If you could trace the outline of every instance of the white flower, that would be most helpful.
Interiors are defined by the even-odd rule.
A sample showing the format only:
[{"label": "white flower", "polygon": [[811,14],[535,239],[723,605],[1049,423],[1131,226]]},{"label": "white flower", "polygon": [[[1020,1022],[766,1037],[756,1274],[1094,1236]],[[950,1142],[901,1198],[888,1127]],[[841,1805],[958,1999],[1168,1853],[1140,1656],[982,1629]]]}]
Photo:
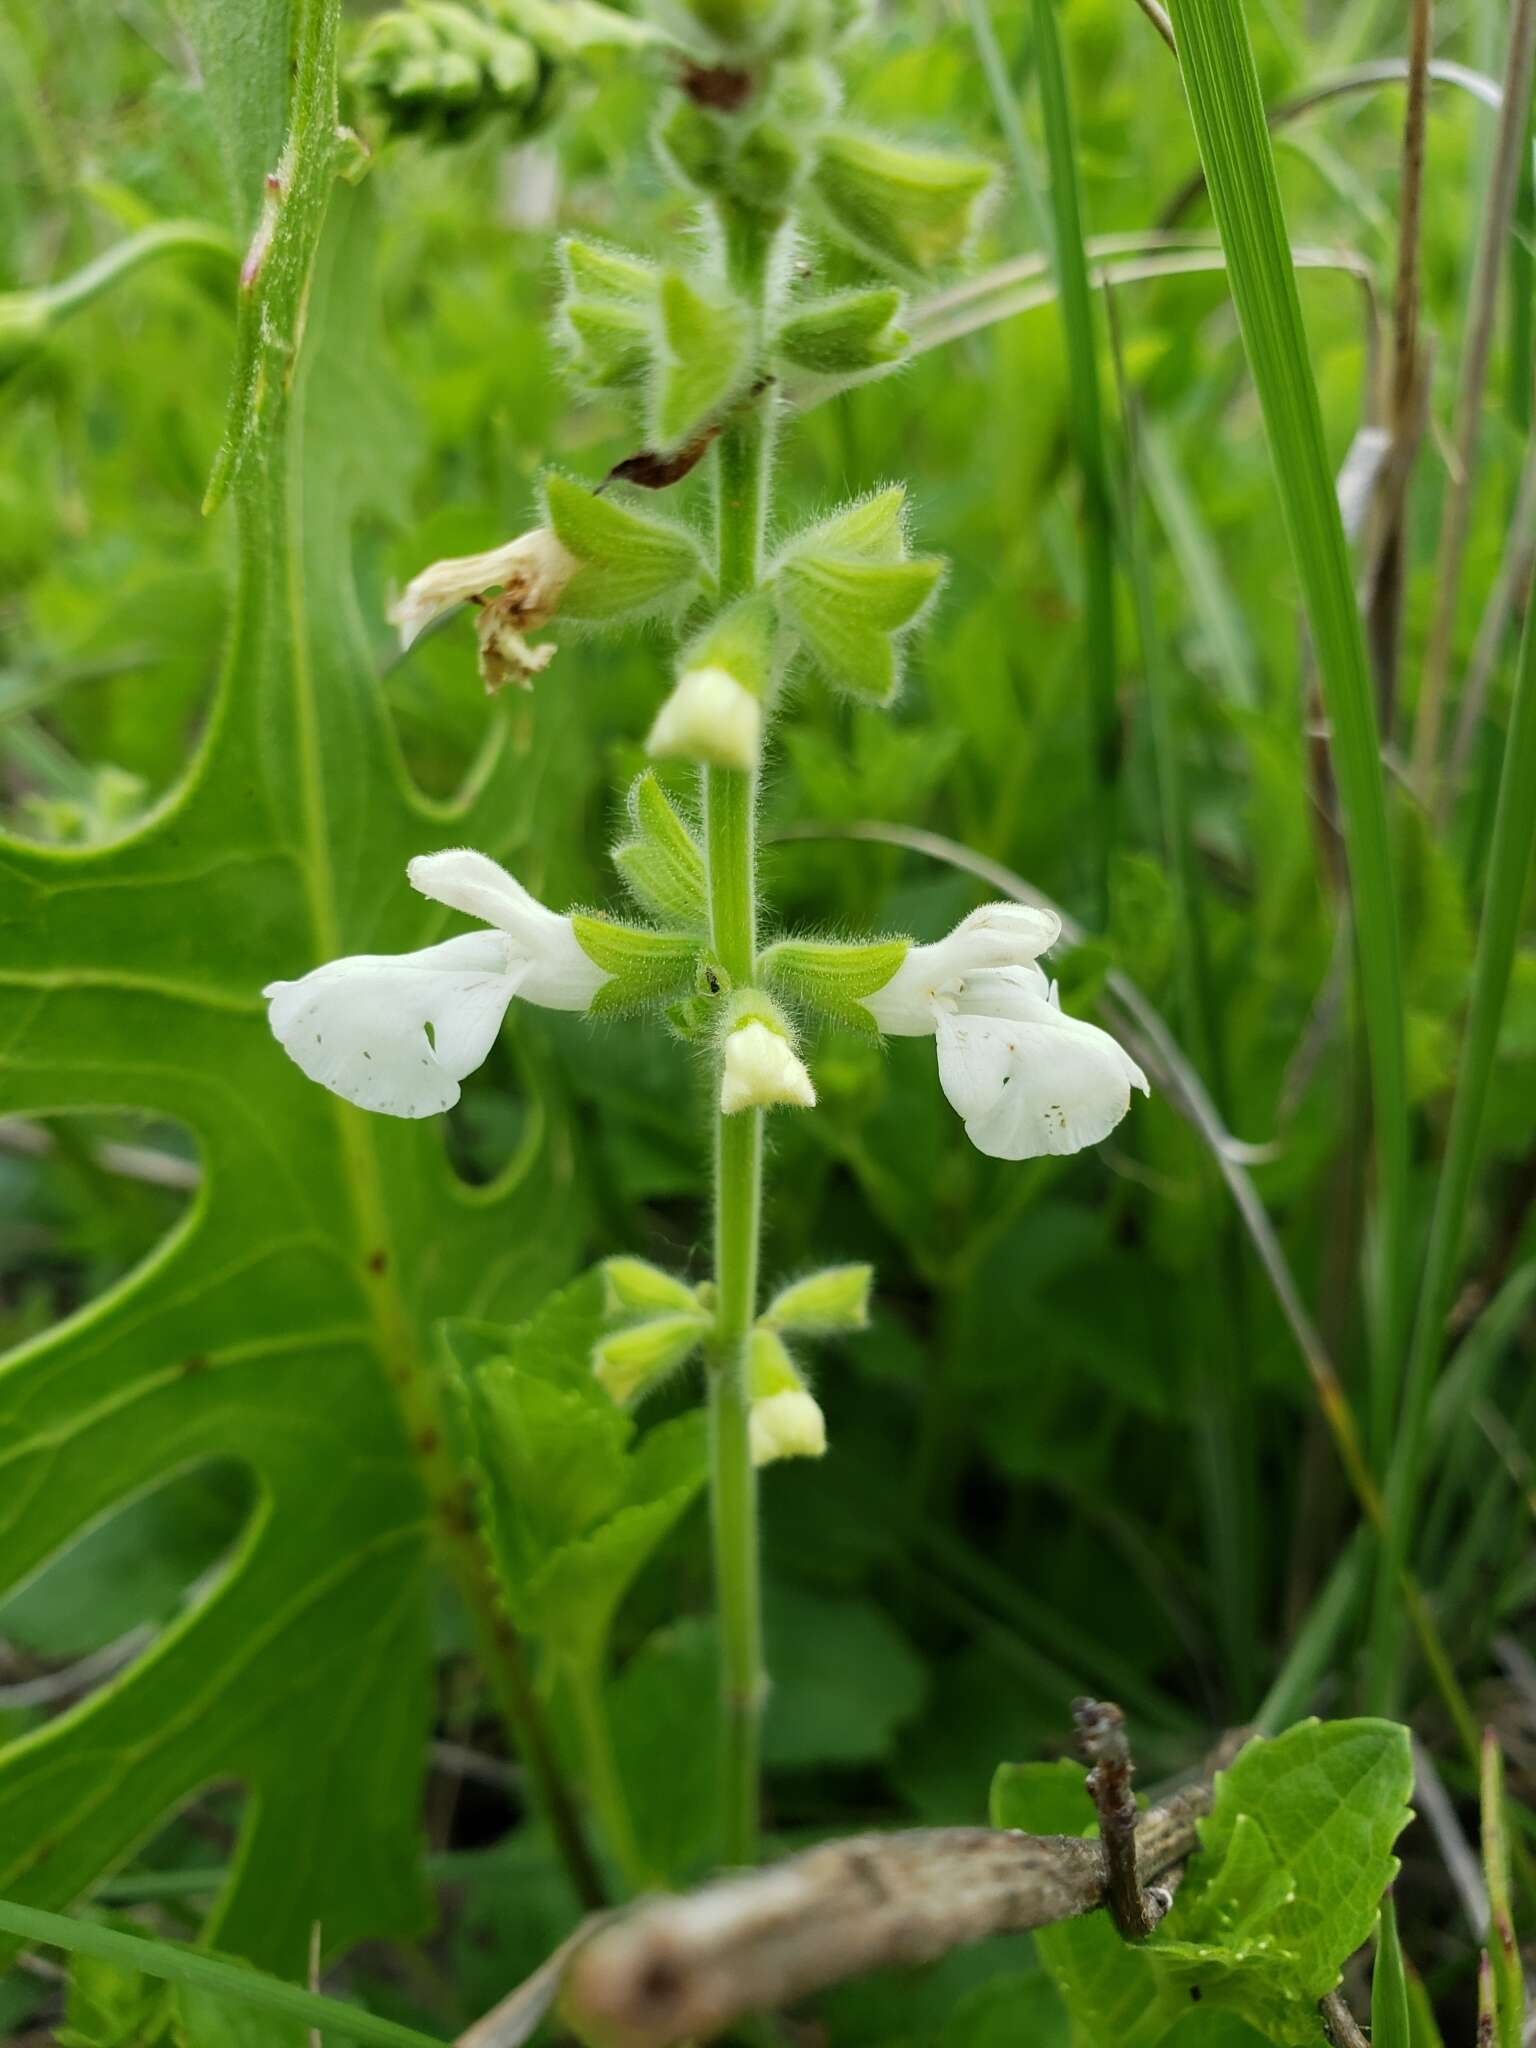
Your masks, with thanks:
[{"label": "white flower", "polygon": [[970,913],[945,939],[933,944],[910,947],[895,976],[878,991],[862,1000],[881,1031],[889,1035],[931,1035],[935,1030],[935,1008],[959,994],[971,974],[986,968],[1016,967],[1029,962],[1043,996],[1048,986],[1046,976],[1031,964],[1060,939],[1061,922],[1054,913],[1015,903],[993,903]]},{"label": "white flower", "polygon": [[277,981],[265,988],[272,1032],[307,1076],[361,1107],[410,1119],[446,1111],[459,1099],[459,1082],[486,1059],[513,996],[553,1009],[584,1011],[607,976],[581,950],[568,919],[545,908],[493,860],[466,848],[417,857],[408,864],[408,879],[421,893],[481,919],[494,929],[469,933],[405,955],[356,955],[323,965],[296,981]]},{"label": "white flower", "polygon": [[762,710],[759,700],[722,666],[708,665],[687,670],[659,710],[645,744],[649,754],[657,758],[680,758],[749,772],[756,767],[761,740]]},{"label": "white flower", "polygon": [[753,1401],[749,1413],[749,1443],[752,1464],[759,1466],[790,1456],[819,1457],[825,1454],[827,1442],[824,1414],[814,1397],[803,1388],[781,1391]]},{"label": "white flower", "polygon": [[502,594],[484,609],[480,634],[483,671],[492,687],[515,676],[522,680],[546,666],[552,650],[527,648],[520,635],[544,625],[555,614],[565,587],[580,565],[549,528],[538,528],[484,553],[436,561],[414,577],[388,611],[389,620],[399,631],[402,648],[408,648],[433,619],[464,601],[498,590]]},{"label": "white flower", "polygon": [[913,947],[889,984],[863,1002],[882,1030],[896,1035],[936,1035],[941,1085],[978,1149],[993,1157],[1017,1160],[1048,1154],[1072,1154],[1107,1137],[1128,1111],[1132,1087],[1150,1092],[1142,1070],[1106,1031],[1062,1013],[1056,988],[1035,962],[1061,934],[1055,914],[1009,903],[978,909],[937,945]]},{"label": "white flower", "polygon": [[752,1019],[734,1029],[726,1039],[719,1107],[725,1115],[749,1108],[783,1104],[814,1108],[817,1097],[807,1069],[783,1036],[759,1020]]}]

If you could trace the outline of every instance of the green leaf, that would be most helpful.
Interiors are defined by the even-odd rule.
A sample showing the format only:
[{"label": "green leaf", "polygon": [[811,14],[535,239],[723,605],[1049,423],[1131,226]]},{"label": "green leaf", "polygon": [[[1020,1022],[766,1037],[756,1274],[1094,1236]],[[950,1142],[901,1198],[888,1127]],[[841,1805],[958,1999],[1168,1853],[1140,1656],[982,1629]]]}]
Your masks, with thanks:
[{"label": "green leaf", "polygon": [[640,1848],[647,1864],[666,1882],[676,1884],[699,1872],[718,1842],[720,1791],[717,1646],[712,1622],[686,1618],[648,1637],[608,1688],[608,1707],[616,1756]]},{"label": "green leaf", "polygon": [[743,385],[751,366],[752,323],[747,308],[721,289],[698,288],[678,272],[669,271],[660,280],[657,305],[657,352],[648,409],[648,434],[653,451],[666,455],[689,445]]},{"label": "green leaf", "polygon": [[655,915],[701,930],[708,925],[707,889],[703,854],[697,839],[671,802],[654,772],[646,769],[631,786],[626,803],[633,835],[614,849],[614,865],[639,906]]},{"label": "green leaf", "polygon": [[442,1327],[446,1363],[456,1379],[509,1609],[515,1620],[553,1657],[596,1670],[617,1605],[648,1557],[696,1497],[705,1474],[704,1417],[698,1411],[661,1424],[636,1440],[635,1423],[596,1382],[590,1361],[606,1330],[601,1277],[595,1272],[547,1300],[529,1321],[509,1331],[454,1321]]},{"label": "green leaf", "polygon": [[612,977],[598,991],[588,1009],[592,1016],[615,1016],[675,1000],[695,989],[702,946],[698,934],[661,932],[648,927],[623,925],[605,917],[576,913],[570,922],[576,939],[590,959]]},{"label": "green leaf", "polygon": [[[447,916],[404,886],[406,859],[443,841],[443,811],[410,788],[352,595],[350,527],[362,503],[374,522],[392,516],[410,420],[381,349],[370,267],[374,212],[367,187],[334,191],[308,286],[303,343],[291,389],[240,411],[242,459],[233,480],[239,569],[230,640],[198,752],[170,798],[109,845],[63,850],[0,837],[0,1008],[5,1016],[0,1115],[121,1105],[187,1124],[197,1143],[203,1183],[183,1223],[150,1259],[0,1367],[7,1423],[0,1511],[0,1587],[23,1582],[83,1531],[179,1470],[236,1458],[257,1501],[229,1567],[142,1657],[83,1703],[0,1752],[0,1892],[39,1905],[72,1900],[210,1780],[237,1779],[247,1795],[233,1875],[213,1922],[220,1946],[297,1975],[316,1919],[331,1945],[420,1930],[428,1907],[417,1868],[423,1740],[430,1707],[426,1626],[429,1495],[445,1496],[424,1332],[465,1303],[515,1316],[573,1261],[581,1220],[559,1098],[542,1078],[515,1168],[471,1197],[448,1163],[439,1126],[365,1116],[308,1082],[271,1041],[259,990],[343,953],[408,949],[445,935]],[[283,133],[288,43],[267,21],[257,62],[236,79],[253,25],[248,7],[226,0],[195,11],[197,45],[241,127],[235,156],[259,180]],[[531,783],[509,747],[492,745],[485,780],[453,811],[453,834],[504,857],[533,831]],[[307,194],[330,134],[312,136],[299,109],[293,189]],[[305,3],[299,51],[313,62],[312,30],[335,11]],[[321,224],[305,200],[308,244]]]},{"label": "green leaf", "polygon": [[672,1374],[696,1352],[711,1329],[710,1319],[694,1302],[686,1312],[654,1317],[600,1339],[593,1352],[593,1371],[597,1380],[614,1402],[625,1403],[644,1395],[657,1383]]},{"label": "green leaf", "polygon": [[905,351],[909,337],[897,326],[905,296],[893,287],[835,295],[799,308],[782,322],[773,341],[779,358],[793,367],[826,376],[852,375],[896,363]]},{"label": "green leaf", "polygon": [[907,939],[850,944],[813,941],[783,941],[766,950],[759,964],[765,981],[789,996],[805,1002],[848,1027],[869,1034],[878,1030],[862,999],[883,989],[900,967],[911,945]]},{"label": "green leaf", "polygon": [[1201,1827],[1202,1854],[1163,1929],[1199,1938],[1214,1925],[1216,1900],[1207,1912],[1208,1868],[1225,1860],[1242,1817],[1251,1817],[1294,1882],[1294,1896],[1267,1917],[1266,1926],[1293,1960],[1298,1995],[1315,2002],[1336,1986],[1343,1962],[1370,1936],[1384,1891],[1397,1871],[1392,1845],[1411,1816],[1407,1803],[1414,1777],[1407,1729],[1386,1721],[1361,1719],[1332,1722],[1304,1721],[1273,1740],[1251,1742],[1219,1780],[1213,1812]]},{"label": "green leaf", "polygon": [[600,497],[570,480],[552,472],[543,479],[548,522],[564,546],[582,563],[560,599],[560,617],[604,623],[637,618],[683,603],[705,574],[697,539],[684,528],[635,509],[626,499],[612,493]]},{"label": "green leaf", "polygon": [[764,1761],[782,1768],[869,1762],[889,1755],[900,1729],[920,1711],[926,1689],[926,1671],[901,1633],[880,1608],[868,1601],[817,1596],[798,1588],[771,1584],[765,1589],[765,1622],[769,1669],[776,1677],[764,1729]]},{"label": "green leaf", "polygon": [[[1285,2045],[1320,2040],[1317,2001],[1336,1985],[1343,1963],[1369,1936],[1382,1894],[1398,1867],[1390,1847],[1407,1819],[1412,1773],[1407,1730],[1379,1721],[1307,1722],[1273,1740],[1251,1742],[1217,1782],[1215,1804],[1172,1911],[1148,1943],[1132,1946],[1121,1941],[1106,1914],[1097,1914],[1037,1932],[1037,1951],[1065,1997],[1080,2048],[1110,2040],[1130,2048],[1155,2048],[1190,2009],[1192,1994]],[[1080,1833],[1088,1802],[1081,1768],[1066,1762],[1002,1767],[993,1783],[992,1822],[1036,1833]]]}]

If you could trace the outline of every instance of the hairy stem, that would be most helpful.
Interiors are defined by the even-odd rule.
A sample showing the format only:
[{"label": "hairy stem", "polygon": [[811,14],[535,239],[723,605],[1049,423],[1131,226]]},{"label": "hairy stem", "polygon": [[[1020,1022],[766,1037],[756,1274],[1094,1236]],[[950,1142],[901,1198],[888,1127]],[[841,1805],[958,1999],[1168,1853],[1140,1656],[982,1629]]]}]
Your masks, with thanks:
[{"label": "hairy stem", "polygon": [[[718,1326],[710,1357],[711,1512],[720,1644],[724,1856],[741,1865],[755,1860],[758,1830],[759,1724],[766,1687],[762,1644],[756,1480],[749,1447],[748,1341],[756,1311],[761,1203],[762,1111],[753,1108],[727,1116],[715,1111],[714,1250]],[[712,948],[732,988],[750,987],[756,970],[756,776],[739,770],[712,766],[703,772],[705,833]],[[717,559],[720,594],[724,601],[750,592],[758,581],[769,453],[768,411],[760,398],[750,399],[720,434],[715,453]],[[731,243],[738,285],[760,300],[767,253],[761,238],[742,236]]]}]

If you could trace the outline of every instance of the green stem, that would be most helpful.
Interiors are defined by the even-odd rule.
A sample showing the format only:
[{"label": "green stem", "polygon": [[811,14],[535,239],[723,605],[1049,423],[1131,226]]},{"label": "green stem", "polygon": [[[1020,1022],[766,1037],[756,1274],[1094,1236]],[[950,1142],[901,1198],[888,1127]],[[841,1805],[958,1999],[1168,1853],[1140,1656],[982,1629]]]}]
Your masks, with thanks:
[{"label": "green stem", "polygon": [[[757,1304],[762,1170],[762,1111],[715,1114],[714,1244],[717,1326],[710,1357],[711,1510],[720,1647],[724,1856],[729,1863],[750,1864],[757,1853],[759,1793],[759,1727],[766,1686],[762,1642],[757,1492],[749,1441],[748,1344]],[[751,987],[756,971],[756,776],[714,766],[704,771],[704,809],[712,946],[732,988]],[[771,430],[767,409],[760,399],[744,405],[720,433],[715,452],[716,534],[720,597],[725,602],[754,590],[759,577]],[[770,237],[760,228],[727,212],[725,226],[733,279],[754,306],[761,303]]]},{"label": "green stem", "polygon": [[565,1675],[584,1761],[587,1787],[605,1838],[631,1895],[648,1890],[652,1881],[636,1836],[631,1809],[613,1746],[611,1725],[605,1702],[601,1670],[595,1662],[570,1662]]}]

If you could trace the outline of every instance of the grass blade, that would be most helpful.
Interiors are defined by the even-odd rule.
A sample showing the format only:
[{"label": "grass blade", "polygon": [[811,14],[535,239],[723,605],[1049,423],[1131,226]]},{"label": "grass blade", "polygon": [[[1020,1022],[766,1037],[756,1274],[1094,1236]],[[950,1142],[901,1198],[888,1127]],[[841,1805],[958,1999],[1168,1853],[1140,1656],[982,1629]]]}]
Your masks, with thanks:
[{"label": "grass blade", "polygon": [[1109,859],[1114,844],[1121,746],[1118,715],[1114,609],[1114,532],[1088,263],[1084,242],[1073,119],[1054,0],[1035,0],[1034,15],[1041,101],[1047,140],[1054,250],[1068,365],[1071,439],[1081,478],[1085,584],[1085,624],[1092,776],[1097,789],[1097,916],[1107,920]]},{"label": "grass blade", "polygon": [[1490,1909],[1489,1950],[1496,2007],[1495,2038],[1498,2048],[1521,2048],[1524,2032],[1525,2000],[1521,1960],[1514,1934],[1502,1751],[1494,1730],[1484,1731],[1480,1783],[1483,1862]]},{"label": "grass blade", "polygon": [[1373,1969],[1371,1999],[1371,2048],[1412,2048],[1406,1975],[1398,1934],[1393,1897],[1390,1889],[1383,1898],[1380,1912],[1377,1946]]},{"label": "grass blade", "polygon": [[61,1948],[159,1979],[181,1983],[306,2024],[343,2039],[380,2048],[444,2048],[439,2040],[352,2006],[214,1956],[58,1914],[0,1900],[0,1931],[26,1941]]},{"label": "grass blade", "polygon": [[1402,1622],[1395,1591],[1418,1519],[1427,1421],[1481,1139],[1486,1103],[1536,840],[1536,621],[1528,612],[1511,709],[1473,976],[1471,1001],[1423,1270],[1423,1282],[1404,1384],[1400,1420],[1386,1482],[1386,1527],[1376,1587],[1369,1666],[1369,1694],[1375,1711],[1388,1711],[1396,1692]]},{"label": "grass blade", "polygon": [[1360,997],[1370,1052],[1377,1153],[1381,1248],[1372,1372],[1372,1442],[1385,1444],[1395,1403],[1401,1331],[1406,1322],[1405,1216],[1407,1195],[1408,1133],[1400,938],[1374,702],[1351,565],[1327,454],[1260,89],[1243,13],[1234,0],[1175,0],[1173,15],[1183,77],[1244,341],[1264,416],[1273,467],[1310,622],[1328,720],[1353,896]]},{"label": "grass blade", "polygon": [[1528,131],[1532,78],[1536,71],[1536,0],[1513,0],[1502,104],[1469,293],[1468,315],[1460,353],[1461,372],[1454,437],[1455,459],[1447,485],[1435,577],[1436,599],[1413,734],[1413,766],[1421,787],[1433,788],[1439,766],[1441,724],[1457,619],[1458,599],[1477,468],[1482,406],[1494,336],[1499,284],[1519,182],[1520,157]]}]

